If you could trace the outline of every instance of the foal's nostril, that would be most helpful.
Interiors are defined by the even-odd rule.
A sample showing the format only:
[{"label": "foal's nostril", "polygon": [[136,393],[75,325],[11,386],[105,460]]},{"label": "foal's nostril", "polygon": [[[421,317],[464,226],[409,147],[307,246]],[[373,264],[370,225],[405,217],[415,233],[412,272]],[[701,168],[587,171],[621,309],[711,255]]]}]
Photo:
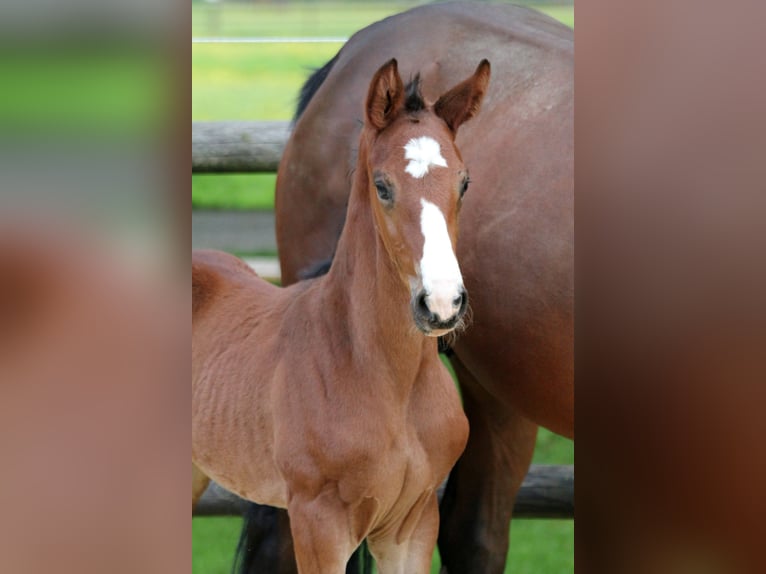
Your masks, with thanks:
[{"label": "foal's nostril", "polygon": [[452,302],[453,306],[455,307],[459,307],[462,303],[464,296],[462,292],[461,294],[454,298]]}]

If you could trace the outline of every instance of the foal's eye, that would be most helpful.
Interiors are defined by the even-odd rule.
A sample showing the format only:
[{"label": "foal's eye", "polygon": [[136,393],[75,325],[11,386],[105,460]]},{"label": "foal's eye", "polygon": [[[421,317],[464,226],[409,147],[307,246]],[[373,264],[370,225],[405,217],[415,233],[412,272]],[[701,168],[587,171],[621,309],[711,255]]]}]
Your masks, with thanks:
[{"label": "foal's eye", "polygon": [[384,202],[391,202],[392,198],[392,194],[391,189],[386,183],[378,180],[375,184],[377,192],[379,199]]},{"label": "foal's eye", "polygon": [[468,189],[469,183],[470,183],[470,179],[466,178],[467,179],[464,179],[461,185],[459,194],[461,199],[462,199]]}]

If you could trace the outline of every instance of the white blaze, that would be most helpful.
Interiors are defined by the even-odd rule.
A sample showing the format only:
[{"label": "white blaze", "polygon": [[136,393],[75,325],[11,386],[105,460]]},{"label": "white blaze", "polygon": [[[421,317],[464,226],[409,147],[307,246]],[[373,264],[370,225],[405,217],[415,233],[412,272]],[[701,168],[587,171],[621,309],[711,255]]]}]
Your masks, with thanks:
[{"label": "white blaze", "polygon": [[459,297],[463,286],[462,277],[456,257],[453,250],[445,219],[439,208],[434,204],[421,198],[422,209],[421,218],[421,228],[424,238],[423,252],[420,264],[420,272],[422,284],[426,294],[426,303],[431,311],[442,321],[453,317],[458,310],[459,306],[454,304],[455,299]]},{"label": "white blaze", "polygon": [[447,162],[441,154],[439,143],[431,137],[424,136],[412,139],[404,146],[405,154],[405,159],[410,160],[404,171],[416,178],[423,178],[428,172],[431,165],[438,166],[447,167]]}]

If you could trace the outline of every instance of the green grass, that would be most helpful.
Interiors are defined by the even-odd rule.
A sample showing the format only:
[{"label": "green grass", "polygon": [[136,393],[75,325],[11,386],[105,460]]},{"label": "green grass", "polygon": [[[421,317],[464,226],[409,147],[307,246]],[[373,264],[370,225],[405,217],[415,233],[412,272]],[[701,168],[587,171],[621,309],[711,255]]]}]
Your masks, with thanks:
[{"label": "green grass", "polygon": [[224,176],[213,174],[198,174],[192,176],[192,203],[194,208],[205,209],[235,209],[268,210],[273,208],[276,174],[233,174]]},{"label": "green grass", "polygon": [[268,37],[301,36],[315,37],[320,36],[349,36],[356,31],[377,20],[405,10],[414,5],[414,2],[326,2],[296,2],[292,1],[270,5],[263,3],[234,4],[222,5],[197,4],[192,6],[192,36],[264,36]]},{"label": "green grass", "polygon": [[[214,45],[193,45],[192,54],[192,120],[288,120],[292,117],[300,88],[312,69],[320,67],[336,53],[342,44]],[[242,175],[192,175],[192,204],[194,208],[221,209],[273,209],[275,178],[274,174],[246,174]]]},{"label": "green grass", "polygon": [[0,92],[0,122],[6,132],[10,129],[75,132],[78,136],[83,134],[128,136],[150,134],[169,110],[169,85],[166,68],[148,51],[108,45],[98,50],[88,50],[76,47],[64,47],[52,52],[41,49],[0,49],[0,76],[3,86]]},{"label": "green grass", "polygon": [[[192,50],[192,120],[291,120],[300,88],[312,69],[320,67],[337,52],[342,44],[194,44]],[[241,36],[248,35],[271,36],[346,36],[379,19],[407,8],[409,3],[354,3],[350,10],[348,4],[315,2],[280,5],[252,4],[193,4],[192,36]],[[201,209],[273,209],[274,176],[270,175],[192,175],[192,206]],[[573,6],[546,6],[537,7],[568,25],[574,25]]]},{"label": "green grass", "polygon": [[558,20],[569,27],[574,28],[574,9],[573,5],[546,5],[536,6],[533,4],[530,6]]},{"label": "green grass", "polygon": [[[297,2],[293,1],[275,4],[257,3],[210,4],[200,3],[192,5],[192,36],[197,37],[226,37],[249,36],[281,37],[288,36],[348,36],[373,22],[408,9],[424,2],[400,1],[389,2],[374,1],[354,2]],[[533,2],[517,2],[528,4],[572,27],[574,19],[572,5],[547,5],[535,6]]]},{"label": "green grass", "polygon": [[243,519],[234,517],[199,517],[192,520],[192,574],[230,574],[233,559]]},{"label": "green grass", "polygon": [[[534,520],[516,520],[512,522],[511,537],[512,544],[507,559],[506,574],[568,574],[574,571],[574,558],[572,550],[572,543],[574,535],[574,523],[570,521]],[[193,519],[193,555],[192,574],[230,574],[232,563],[242,521],[239,517],[206,517]],[[439,574],[441,561],[436,551],[430,573]]]},{"label": "green grass", "polygon": [[320,67],[335,55],[342,43],[326,44],[194,44],[192,48],[192,116],[193,120],[287,120],[292,117],[300,88],[312,69]]}]

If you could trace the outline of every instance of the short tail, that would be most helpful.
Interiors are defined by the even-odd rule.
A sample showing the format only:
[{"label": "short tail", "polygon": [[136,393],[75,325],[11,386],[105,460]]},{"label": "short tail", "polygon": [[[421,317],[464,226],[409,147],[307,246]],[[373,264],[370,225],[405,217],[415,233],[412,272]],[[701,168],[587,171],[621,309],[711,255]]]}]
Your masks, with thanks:
[{"label": "short tail", "polygon": [[[236,551],[232,572],[236,574],[257,574],[261,573],[280,574],[295,574],[297,570],[290,536],[289,521],[286,511],[249,502],[243,517],[243,525]],[[373,574],[373,560],[366,541],[354,552],[347,565],[346,574]]]}]

